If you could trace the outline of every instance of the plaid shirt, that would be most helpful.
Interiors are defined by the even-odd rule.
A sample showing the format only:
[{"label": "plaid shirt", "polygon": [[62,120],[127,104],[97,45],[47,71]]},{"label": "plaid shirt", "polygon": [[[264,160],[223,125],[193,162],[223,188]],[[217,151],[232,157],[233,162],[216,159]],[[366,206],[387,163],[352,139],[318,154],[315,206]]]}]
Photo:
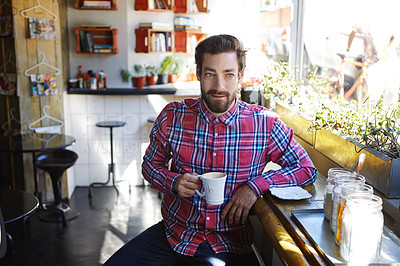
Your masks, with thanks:
[{"label": "plaid shirt", "polygon": [[[279,119],[278,115],[271,111],[256,105],[250,105],[238,100],[230,111],[219,117],[213,116],[205,107],[200,98],[195,99],[187,99],[180,103],[176,102],[169,103],[159,115],[150,134],[150,143],[145,154],[141,172],[152,187],[164,193],[161,209],[168,241],[176,252],[193,257],[200,242],[207,241],[215,252],[233,252],[240,253],[252,243],[254,235],[250,222],[243,224],[229,224],[226,218],[220,218],[223,208],[238,189],[246,184],[250,185],[258,197],[272,187],[303,186],[312,184],[316,178],[317,172],[305,151],[293,138],[293,131]],[[220,205],[206,205],[205,199],[195,194],[191,197],[180,197],[174,190],[174,182],[182,173],[194,173],[201,174],[212,171],[223,172],[227,174],[224,203]],[[266,164],[271,161],[281,165],[282,169],[263,172]],[[169,160],[171,160],[171,166],[169,171]]]}]

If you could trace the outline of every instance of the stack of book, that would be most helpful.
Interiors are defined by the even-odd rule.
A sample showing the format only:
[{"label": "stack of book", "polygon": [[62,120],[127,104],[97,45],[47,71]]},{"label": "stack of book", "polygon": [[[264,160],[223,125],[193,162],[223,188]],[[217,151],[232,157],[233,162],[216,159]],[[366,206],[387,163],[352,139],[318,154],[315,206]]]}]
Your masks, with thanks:
[{"label": "stack of book", "polygon": [[196,21],[193,19],[188,17],[176,16],[174,19],[174,29],[179,31],[188,30],[196,30],[201,31],[203,27],[196,25]]},{"label": "stack of book", "polygon": [[80,42],[80,51],[82,52],[97,53],[113,53],[114,51],[113,45],[109,44],[98,44],[93,40],[97,39],[97,40],[101,38],[102,40],[98,42],[101,43],[105,43],[104,39],[109,37],[100,35],[98,36],[94,36],[93,33],[84,30],[80,30],[79,32]]},{"label": "stack of book", "polygon": [[171,47],[170,34],[169,32],[154,32],[156,33],[152,33],[150,37],[150,46],[149,48],[150,52],[165,52],[170,51]]},{"label": "stack of book", "polygon": [[107,9],[111,9],[112,7],[111,1],[105,1],[107,0],[99,1],[90,1],[84,0],[82,6],[82,8],[90,8]]},{"label": "stack of book", "polygon": [[149,9],[169,9],[167,5],[165,0],[150,0],[149,3]]},{"label": "stack of book", "polygon": [[168,23],[152,22],[141,22],[143,23],[139,23],[139,28],[146,29],[163,30],[168,31],[172,31],[172,25]]},{"label": "stack of book", "polygon": [[114,51],[114,50],[112,45],[102,44],[94,44],[93,47],[93,52],[96,53],[113,53]]}]

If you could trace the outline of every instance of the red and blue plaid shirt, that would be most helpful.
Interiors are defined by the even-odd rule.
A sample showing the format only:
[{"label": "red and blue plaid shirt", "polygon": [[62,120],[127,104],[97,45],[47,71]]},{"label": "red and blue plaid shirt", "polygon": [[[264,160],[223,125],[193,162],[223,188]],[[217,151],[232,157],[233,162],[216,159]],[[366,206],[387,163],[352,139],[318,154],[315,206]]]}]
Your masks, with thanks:
[{"label": "red and blue plaid shirt", "polygon": [[[278,114],[257,105],[250,105],[238,100],[232,109],[220,117],[213,116],[205,107],[200,98],[168,103],[157,118],[150,134],[150,143],[145,154],[141,172],[152,187],[164,193],[161,209],[168,241],[176,252],[193,257],[200,242],[207,241],[215,252],[233,252],[240,253],[252,243],[254,235],[250,222],[243,224],[229,224],[226,218],[222,220],[221,215],[224,207],[238,189],[246,184],[250,185],[258,197],[272,187],[303,186],[312,184],[316,180],[317,171],[305,151],[293,138],[293,131],[279,119]],[[174,184],[178,176],[184,173],[193,173],[202,174],[213,171],[227,173],[224,203],[220,205],[206,205],[205,199],[195,194],[191,197],[180,197],[174,190]],[[281,169],[264,172],[265,165],[271,161],[281,165]]]}]

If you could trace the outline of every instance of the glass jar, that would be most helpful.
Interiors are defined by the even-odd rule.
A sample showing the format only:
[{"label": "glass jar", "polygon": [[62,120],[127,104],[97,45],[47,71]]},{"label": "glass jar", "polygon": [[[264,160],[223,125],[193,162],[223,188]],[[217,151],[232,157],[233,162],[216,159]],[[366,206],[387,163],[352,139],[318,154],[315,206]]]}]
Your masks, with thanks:
[{"label": "glass jar", "polygon": [[368,195],[372,195],[373,193],[373,187],[367,184],[363,184],[360,182],[352,182],[348,183],[344,183],[341,187],[341,192],[339,196],[338,203],[339,201],[337,220],[337,224],[335,236],[335,240],[336,244],[340,246],[341,242],[342,227],[342,223],[343,211],[346,205],[347,199],[350,194],[355,192],[360,193],[364,193]]},{"label": "glass jar", "polygon": [[378,262],[380,258],[381,243],[383,230],[384,221],[382,211],[382,199],[375,195],[368,195],[364,193],[352,193],[348,196],[346,206],[343,212],[342,237],[340,252],[341,257],[348,262],[357,265],[365,265]]},{"label": "glass jar", "polygon": [[338,174],[336,178],[335,179],[334,184],[335,184],[332,191],[332,213],[330,221],[330,227],[332,232],[336,235],[337,223],[337,219],[340,200],[341,194],[341,188],[343,184],[348,183],[354,183],[365,184],[365,177],[361,175],[357,175],[352,173],[348,174]]},{"label": "glass jar", "polygon": [[332,214],[332,193],[335,182],[336,177],[341,174],[346,174],[350,173],[351,174],[357,174],[353,171],[349,169],[343,168],[330,168],[328,171],[328,176],[326,180],[324,194],[324,218],[329,222]]}]

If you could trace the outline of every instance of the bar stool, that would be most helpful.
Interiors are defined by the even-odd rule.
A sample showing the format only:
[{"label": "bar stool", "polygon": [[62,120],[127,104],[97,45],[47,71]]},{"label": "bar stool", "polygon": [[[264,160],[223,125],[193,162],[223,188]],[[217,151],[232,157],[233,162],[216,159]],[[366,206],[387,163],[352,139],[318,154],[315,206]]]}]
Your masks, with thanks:
[{"label": "bar stool", "polygon": [[[122,121],[103,121],[96,123],[97,128],[98,127],[109,128],[110,130],[110,137],[111,153],[110,151],[111,157],[111,162],[108,166],[108,177],[107,181],[103,183],[95,182],[90,184],[89,189],[89,197],[92,197],[92,187],[105,186],[108,184],[111,179],[111,173],[112,175],[112,185],[115,189],[117,193],[117,197],[119,196],[119,192],[117,186],[116,188],[116,184],[114,172],[113,149],[113,128],[116,127],[122,127],[126,125],[126,122]],[[130,185],[129,187],[129,192],[130,190]]]},{"label": "bar stool", "polygon": [[71,209],[69,205],[62,201],[62,176],[65,170],[74,165],[79,156],[76,153],[70,150],[63,149],[52,151],[39,155],[36,160],[36,166],[40,169],[49,173],[51,178],[53,190],[54,198],[54,203],[47,204],[43,204],[42,207],[45,212],[39,215],[39,219],[46,222],[62,222],[64,227],[68,226],[66,220],[71,220],[77,218],[80,214],[75,210]]}]

